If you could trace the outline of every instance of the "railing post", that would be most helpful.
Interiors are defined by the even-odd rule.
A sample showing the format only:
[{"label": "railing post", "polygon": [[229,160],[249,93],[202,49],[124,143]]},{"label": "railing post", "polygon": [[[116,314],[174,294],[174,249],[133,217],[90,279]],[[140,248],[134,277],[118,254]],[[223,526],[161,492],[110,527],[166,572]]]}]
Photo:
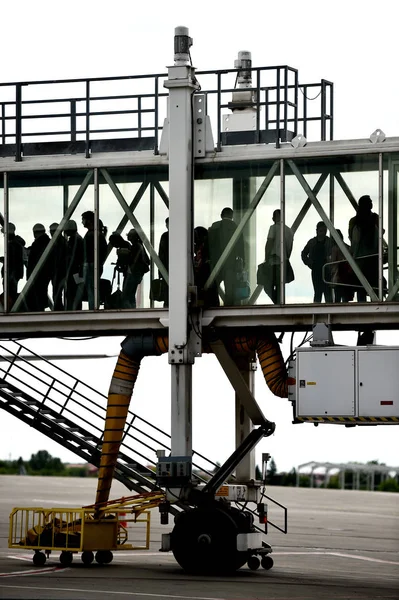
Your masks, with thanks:
[{"label": "railing post", "polygon": [[72,100],[70,101],[71,115],[71,119],[70,117],[71,125],[71,142],[76,142],[76,100]]},{"label": "railing post", "polygon": [[307,87],[305,84],[303,87],[303,103],[304,101],[303,110],[303,134],[306,139],[307,135]]},{"label": "railing post", "polygon": [[294,132],[295,136],[298,135],[298,84],[299,86],[298,79],[298,72],[299,71],[295,70],[295,74],[294,93],[294,101],[295,105],[294,112]]},{"label": "railing post", "polygon": [[142,117],[141,112],[142,108],[141,99],[140,95],[137,99],[138,103],[138,124],[137,122],[138,128],[138,138],[141,138],[142,136],[142,130],[141,132],[142,124]]},{"label": "railing post", "polygon": [[86,143],[85,152],[86,158],[90,158],[90,82],[88,79],[86,82]]},{"label": "railing post", "polygon": [[260,142],[260,70],[256,68],[256,134],[255,141],[258,145]]},{"label": "railing post", "polygon": [[16,150],[15,161],[19,163],[22,159],[22,86],[19,82],[16,86],[16,113],[15,117],[16,121],[15,128]]},{"label": "railing post", "polygon": [[321,141],[325,141],[326,139],[326,82],[323,78],[321,81]]},{"label": "railing post", "polygon": [[285,141],[289,141],[287,140],[288,122],[288,68],[289,67],[285,66],[284,71],[284,129]]},{"label": "railing post", "polygon": [[2,144],[4,145],[6,142],[6,130],[5,111],[5,104],[3,103],[1,104],[2,108],[1,114],[2,128]]},{"label": "railing post", "polygon": [[159,82],[158,77],[155,77],[155,83],[154,114],[155,123],[154,124],[154,134],[155,138],[154,149],[154,155],[159,155],[159,122],[158,124],[159,117]]},{"label": "railing post", "polygon": [[334,123],[334,94],[333,83],[329,83],[330,95],[330,142],[334,139],[333,135],[334,135],[333,127]]},{"label": "railing post", "polygon": [[276,84],[276,148],[280,148],[280,99],[281,101],[280,92],[280,83],[281,85],[280,76],[280,67],[277,67]]},{"label": "railing post", "polygon": [[216,148],[219,153],[221,150],[221,75],[219,72],[217,75],[217,144]]}]

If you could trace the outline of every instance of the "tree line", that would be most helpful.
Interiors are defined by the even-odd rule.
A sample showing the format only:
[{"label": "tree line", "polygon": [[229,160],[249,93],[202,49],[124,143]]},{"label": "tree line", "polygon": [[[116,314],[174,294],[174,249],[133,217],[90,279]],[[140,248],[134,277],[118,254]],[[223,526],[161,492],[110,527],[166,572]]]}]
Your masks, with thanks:
[{"label": "tree line", "polygon": [[0,460],[0,475],[13,475],[17,474],[22,475],[61,476],[72,476],[85,477],[89,475],[88,469],[84,466],[80,467],[69,467],[57,457],[53,457],[47,450],[40,450],[36,453],[32,454],[28,461],[24,461],[21,457],[16,460]]}]

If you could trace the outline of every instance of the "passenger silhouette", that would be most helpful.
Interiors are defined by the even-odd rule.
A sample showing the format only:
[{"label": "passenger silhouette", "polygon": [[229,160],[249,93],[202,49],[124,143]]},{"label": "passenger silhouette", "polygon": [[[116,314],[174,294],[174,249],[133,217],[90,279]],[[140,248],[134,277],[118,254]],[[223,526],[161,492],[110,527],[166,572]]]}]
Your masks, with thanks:
[{"label": "passenger silhouette", "polygon": [[150,260],[145,250],[137,231],[132,229],[126,234],[131,247],[127,249],[127,268],[123,283],[122,294],[122,308],[136,308],[136,294],[138,286],[141,282],[145,273],[149,271]]},{"label": "passenger silhouette", "polygon": [[[88,301],[89,309],[94,310],[94,238],[94,224],[95,216],[93,211],[87,211],[82,214],[82,224],[88,230],[83,238],[84,248],[83,277]],[[99,253],[99,278],[101,277],[103,270],[103,266],[105,262],[107,253],[107,246],[106,237],[107,229],[99,219],[98,245]]]},{"label": "passenger silhouette", "polygon": [[[53,310],[58,311],[64,310],[64,303],[63,298],[65,285],[66,267],[66,240],[61,234],[53,247],[49,257],[51,273],[51,279],[53,290]],[[59,225],[58,223],[53,223],[48,227],[52,238],[55,234]]]},{"label": "passenger silhouette", "polygon": [[[365,195],[359,198],[358,207],[356,216],[350,219],[349,224],[349,239],[351,243],[352,253],[360,269],[372,287],[378,289],[378,241],[379,219],[377,214],[372,211],[373,204],[370,196]],[[357,289],[357,300],[360,302],[366,302],[367,296],[366,290],[362,287]],[[359,281],[357,285],[361,285]]]},{"label": "passenger silhouette", "polygon": [[[348,302],[353,299],[354,295],[353,287],[348,287],[353,281],[353,272],[338,245],[332,240],[331,262],[336,264],[332,264],[331,269],[331,280],[333,284],[334,294],[334,303]],[[343,234],[340,229],[337,229],[337,233],[341,238],[348,251],[351,252],[350,246],[344,242]]]},{"label": "passenger silhouette", "polygon": [[217,285],[215,280],[207,290],[204,290],[205,283],[208,279],[211,272],[208,237],[208,230],[204,227],[199,226],[194,229],[194,279],[197,290],[197,297],[198,305],[205,307],[210,307],[219,306],[219,299]]},{"label": "passenger silhouette", "polygon": [[[161,236],[159,246],[158,255],[160,260],[164,266],[167,272],[169,271],[169,217],[165,219],[166,230]],[[164,303],[163,306],[166,307],[168,306],[168,301],[169,295],[168,286],[164,280],[162,273],[159,270],[159,277],[163,283],[161,290],[163,290],[162,299]]]},{"label": "passenger silhouette", "polygon": [[[330,303],[333,301],[332,296],[332,288],[323,281],[323,266],[331,260],[332,245],[331,240],[327,235],[327,228],[324,222],[322,221],[317,224],[316,231],[316,236],[308,241],[301,253],[302,262],[311,269],[312,277],[312,281],[314,289],[314,297],[313,301],[320,304],[324,293],[325,302]],[[329,280],[329,275],[325,278]]]},{"label": "passenger silhouette", "polygon": [[84,253],[83,246],[83,239],[77,231],[77,223],[73,220],[69,220],[65,226],[65,234],[67,239],[66,250],[66,279],[65,302],[66,310],[82,310],[83,288],[83,257]]},{"label": "passenger silhouette", "polygon": [[[24,252],[25,240],[15,234],[16,229],[14,223],[9,223],[8,228],[8,284],[9,308],[11,308],[18,296],[18,283],[23,278],[24,272]],[[4,264],[0,272],[3,279],[3,291],[4,289]],[[0,262],[4,263],[4,257],[0,257]],[[5,229],[4,227],[0,230],[5,234]]]},{"label": "passenger silhouette", "polygon": [[[281,259],[281,211],[277,208],[273,213],[273,223],[270,227],[265,247],[265,259],[266,267],[264,291],[268,294],[274,304],[280,303]],[[294,277],[293,271],[289,259],[292,253],[293,241],[294,236],[292,230],[286,225],[284,225],[285,246],[284,249],[285,271],[285,279],[287,283],[293,281]]]},{"label": "passenger silhouette", "polygon": [[[27,310],[33,312],[44,311],[48,304],[48,286],[51,279],[51,270],[50,261],[46,260],[45,264],[41,264],[40,269],[36,275],[25,299]],[[46,232],[43,224],[37,222],[33,227],[34,240],[29,250],[27,270],[27,279],[29,280],[35,268],[40,262],[42,256],[50,240]]]},{"label": "passenger silhouette", "polygon": [[[237,294],[239,286],[239,278],[245,264],[245,260],[244,241],[242,235],[239,235],[233,247],[227,256],[216,278],[216,284],[224,283],[225,298],[224,305],[237,305],[241,304],[241,300]],[[208,232],[211,271],[215,268],[227,245],[236,231],[237,226],[233,219],[234,213],[231,208],[227,207],[221,211],[221,220],[213,223]]]}]

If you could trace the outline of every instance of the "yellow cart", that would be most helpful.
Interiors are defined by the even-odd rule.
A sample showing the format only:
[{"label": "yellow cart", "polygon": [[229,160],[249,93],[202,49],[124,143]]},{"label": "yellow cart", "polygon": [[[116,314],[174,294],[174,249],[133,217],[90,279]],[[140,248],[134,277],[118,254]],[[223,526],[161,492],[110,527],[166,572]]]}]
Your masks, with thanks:
[{"label": "yellow cart", "polygon": [[[112,562],[114,551],[125,550],[148,550],[150,541],[151,508],[158,506],[165,498],[163,493],[147,493],[111,501],[100,507],[93,505],[81,508],[15,507],[10,514],[8,548],[29,549],[34,551],[33,562],[35,566],[43,566],[51,552],[60,550],[60,563],[64,566],[69,566],[72,562],[74,553],[81,553],[82,562],[88,566],[95,559],[100,565]],[[137,545],[129,542],[129,536],[134,528],[129,524],[144,523],[145,537],[145,544]]]}]

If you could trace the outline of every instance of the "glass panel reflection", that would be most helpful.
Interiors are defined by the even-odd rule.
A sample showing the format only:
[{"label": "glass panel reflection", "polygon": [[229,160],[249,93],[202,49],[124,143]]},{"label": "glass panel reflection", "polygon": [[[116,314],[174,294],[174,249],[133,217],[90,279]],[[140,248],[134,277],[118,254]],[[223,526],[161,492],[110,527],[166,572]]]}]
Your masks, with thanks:
[{"label": "glass panel reflection", "polygon": [[[337,303],[396,298],[398,293],[398,208],[399,162],[397,155],[384,157],[383,196],[379,201],[379,155],[365,155],[269,161],[207,166],[198,171],[194,185],[193,262],[199,305],[203,307],[286,304]],[[169,234],[168,230],[169,192],[166,169],[157,173],[119,168],[99,171],[98,223],[95,217],[95,195],[93,171],[65,171],[34,173],[14,173],[9,176],[9,210],[8,245],[0,235],[0,253],[7,265],[8,310],[21,312],[138,309],[168,307]],[[379,257],[380,215],[382,219],[383,251]],[[94,292],[96,286],[99,292],[97,306]],[[5,282],[2,266],[3,294]]]}]

